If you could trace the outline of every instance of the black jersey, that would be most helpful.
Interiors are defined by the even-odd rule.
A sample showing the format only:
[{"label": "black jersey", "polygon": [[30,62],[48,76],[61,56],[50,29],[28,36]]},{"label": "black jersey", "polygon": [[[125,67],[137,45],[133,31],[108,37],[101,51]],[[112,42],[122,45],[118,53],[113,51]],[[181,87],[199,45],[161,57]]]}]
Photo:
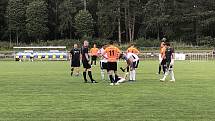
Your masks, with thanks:
[{"label": "black jersey", "polygon": [[86,57],[86,53],[87,55],[89,60],[88,47],[82,47],[81,51],[82,55],[82,61],[88,61]]},{"label": "black jersey", "polygon": [[166,59],[167,62],[171,62],[172,58],[172,54],[174,53],[174,49],[170,47],[167,47],[166,50],[165,54],[166,58]]},{"label": "black jersey", "polygon": [[80,49],[76,48],[75,48],[70,51],[70,52],[72,56],[72,60],[75,60],[80,61],[80,53],[81,55]]}]

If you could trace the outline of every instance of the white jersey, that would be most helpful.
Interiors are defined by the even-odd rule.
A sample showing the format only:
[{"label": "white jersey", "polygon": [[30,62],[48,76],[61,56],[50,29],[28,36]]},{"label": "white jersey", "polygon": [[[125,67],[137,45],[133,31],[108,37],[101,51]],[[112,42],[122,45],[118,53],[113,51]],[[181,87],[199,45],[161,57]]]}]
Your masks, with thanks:
[{"label": "white jersey", "polygon": [[[107,59],[103,57],[104,52],[105,54],[105,51],[102,47],[98,52],[98,54],[101,58],[101,60],[99,61],[103,62],[107,62]],[[106,58],[107,56],[107,54],[104,55]]]},{"label": "white jersey", "polygon": [[134,63],[135,62],[139,60],[139,58],[136,54],[132,53],[127,53],[126,56],[127,60],[131,59]]}]

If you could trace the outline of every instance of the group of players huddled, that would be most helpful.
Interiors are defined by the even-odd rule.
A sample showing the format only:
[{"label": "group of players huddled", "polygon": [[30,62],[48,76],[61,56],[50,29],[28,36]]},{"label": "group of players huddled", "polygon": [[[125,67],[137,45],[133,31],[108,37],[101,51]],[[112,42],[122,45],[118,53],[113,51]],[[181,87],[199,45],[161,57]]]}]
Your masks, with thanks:
[{"label": "group of players huddled", "polygon": [[[96,62],[97,58],[100,58],[101,79],[105,81],[105,73],[106,71],[108,75],[108,79],[111,81],[110,85],[118,85],[121,83],[125,82],[128,75],[129,75],[129,81],[133,82],[136,81],[136,70],[138,67],[139,63],[139,59],[138,55],[140,52],[132,45],[128,48],[126,52],[121,52],[121,50],[116,46],[115,45],[113,41],[112,42],[111,40],[109,44],[103,45],[99,50],[96,46],[96,44],[93,45],[93,49],[92,47],[89,51],[89,41],[85,40],[82,47],[79,49],[77,44],[74,44],[74,48],[70,51],[71,71],[71,75],[72,77],[75,70],[75,75],[78,76],[80,75],[80,71],[79,69],[81,65],[81,61],[84,68],[83,74],[84,82],[86,83],[88,82],[87,77],[87,73],[91,81],[91,83],[99,83],[93,79],[92,72],[92,65],[96,65]],[[162,42],[161,45],[161,50],[159,68],[159,75],[161,71],[161,67],[163,67],[164,78],[159,81],[165,81],[166,77],[170,74],[172,78],[171,81],[175,81],[174,76],[173,70],[174,58],[174,50],[169,46],[171,45],[167,42]],[[123,60],[127,63],[126,64],[125,68],[121,67],[120,69],[124,72],[126,72],[124,76],[122,77],[118,75],[117,70],[117,66],[118,62],[121,58]]]}]

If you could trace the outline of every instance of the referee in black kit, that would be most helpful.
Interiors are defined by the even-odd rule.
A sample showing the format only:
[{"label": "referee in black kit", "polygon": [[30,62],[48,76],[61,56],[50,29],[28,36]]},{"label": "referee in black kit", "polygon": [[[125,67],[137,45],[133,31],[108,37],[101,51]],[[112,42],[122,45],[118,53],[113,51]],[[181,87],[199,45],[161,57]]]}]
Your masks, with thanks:
[{"label": "referee in black kit", "polygon": [[92,73],[90,61],[90,57],[88,53],[88,49],[89,43],[86,39],[84,42],[84,44],[81,50],[82,57],[82,61],[84,69],[83,75],[85,83],[89,82],[88,81],[87,78],[86,74],[87,76],[87,72],[88,70],[88,75],[92,83],[98,83],[93,79],[92,74]]},{"label": "referee in black kit", "polygon": [[79,76],[79,73],[80,69],[79,71],[80,65],[80,56],[81,54],[80,49],[79,49],[77,44],[74,44],[74,48],[70,51],[70,55],[71,67],[71,77],[73,75],[73,71],[76,71],[76,74],[74,75]]}]

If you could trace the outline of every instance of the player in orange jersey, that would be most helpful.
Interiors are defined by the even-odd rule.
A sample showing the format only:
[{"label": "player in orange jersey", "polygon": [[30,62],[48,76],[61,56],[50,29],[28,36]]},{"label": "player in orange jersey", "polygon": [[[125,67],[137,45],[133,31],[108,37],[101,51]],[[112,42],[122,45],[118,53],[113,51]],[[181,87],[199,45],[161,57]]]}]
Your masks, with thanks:
[{"label": "player in orange jersey", "polygon": [[127,49],[127,53],[132,53],[138,55],[140,53],[138,49],[134,47],[134,44],[133,44]]},{"label": "player in orange jersey", "polygon": [[166,40],[162,39],[160,47],[159,61],[159,69],[158,74],[162,73],[161,72],[161,69],[163,69],[163,73],[165,73],[166,68],[165,67],[165,58],[164,60],[166,48],[165,45],[165,41]]},{"label": "player in orange jersey", "polygon": [[93,48],[90,49],[91,59],[91,64],[92,66],[94,61],[94,65],[96,65],[96,61],[98,56],[98,52],[99,50],[96,46],[96,44],[94,44]]},{"label": "player in orange jersey", "polygon": [[[118,79],[117,70],[117,62],[119,58],[120,54],[120,52],[119,47],[118,49],[115,45],[114,47],[112,40],[110,43],[110,44],[105,50],[103,54],[103,57],[107,59],[108,63],[107,61],[107,69],[110,81],[111,81],[111,84],[109,85],[115,85]],[[114,77],[115,74],[115,79]]]},{"label": "player in orange jersey", "polygon": [[[134,47],[134,44],[130,44],[132,45],[127,49],[127,53],[132,53],[136,55],[138,55],[140,53],[138,49]],[[130,67],[127,67],[127,71],[128,73],[130,69],[128,68]]]}]

